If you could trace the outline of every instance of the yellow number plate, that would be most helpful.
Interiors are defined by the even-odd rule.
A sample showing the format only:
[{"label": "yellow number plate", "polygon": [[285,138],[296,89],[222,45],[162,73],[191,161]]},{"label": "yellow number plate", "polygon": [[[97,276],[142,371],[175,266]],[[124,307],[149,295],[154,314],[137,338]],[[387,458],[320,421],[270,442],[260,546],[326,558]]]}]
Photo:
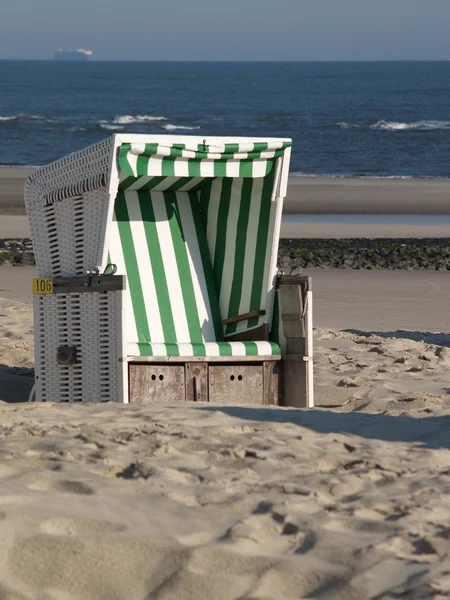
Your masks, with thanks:
[{"label": "yellow number plate", "polygon": [[53,294],[53,279],[49,278],[37,278],[33,279],[32,286],[32,290],[34,295],[49,294]]}]

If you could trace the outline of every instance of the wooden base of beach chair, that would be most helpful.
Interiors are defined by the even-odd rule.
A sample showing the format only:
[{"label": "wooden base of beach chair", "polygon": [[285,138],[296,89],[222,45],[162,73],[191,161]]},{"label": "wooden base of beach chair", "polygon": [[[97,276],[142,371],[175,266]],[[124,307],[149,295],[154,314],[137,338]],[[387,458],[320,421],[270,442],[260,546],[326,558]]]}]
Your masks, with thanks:
[{"label": "wooden base of beach chair", "polygon": [[280,360],[228,362],[210,362],[204,359],[203,361],[170,363],[166,362],[151,362],[141,363],[133,362],[129,364],[129,402],[137,404],[178,401],[208,402],[219,404],[232,404],[283,405],[283,366]]}]

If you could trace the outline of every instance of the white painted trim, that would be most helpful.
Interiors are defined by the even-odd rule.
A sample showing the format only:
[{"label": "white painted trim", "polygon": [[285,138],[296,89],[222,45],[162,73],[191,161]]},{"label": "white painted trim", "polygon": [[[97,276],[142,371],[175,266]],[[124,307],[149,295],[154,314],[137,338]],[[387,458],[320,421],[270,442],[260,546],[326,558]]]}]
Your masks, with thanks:
[{"label": "white painted trim", "polygon": [[284,197],[279,195],[277,192],[280,186],[280,177],[282,174],[283,164],[279,164],[285,159],[280,158],[276,160],[275,168],[276,170],[274,181],[274,186],[272,196],[272,201],[276,202],[276,208],[272,240],[271,258],[269,264],[267,296],[266,313],[265,321],[271,328],[273,319],[273,313],[275,301],[275,284],[277,272],[277,265],[281,225]]},{"label": "white painted trim", "polygon": [[287,193],[288,180],[289,176],[289,170],[291,154],[291,147],[286,148],[283,156],[281,160],[283,161],[282,167],[282,171],[280,181],[279,194],[283,199]]},{"label": "white painted trim", "polygon": [[117,157],[117,150],[121,143],[119,136],[115,135],[113,137],[113,143],[111,148],[109,173],[107,185],[107,188],[109,196],[109,203],[107,217],[105,234],[103,242],[102,258],[102,262],[101,264],[103,270],[107,263],[107,257],[109,246],[111,231],[111,225],[113,216],[115,199],[118,191],[120,176]]},{"label": "white painted trim", "polygon": [[314,382],[313,349],[313,294],[311,290],[308,290],[306,294],[306,313],[305,317],[306,321],[305,326],[306,340],[306,356],[308,359],[306,367],[306,392],[307,408],[314,408]]},{"label": "white painted trim", "polygon": [[[202,144],[206,140],[206,145],[215,145],[229,143],[239,143],[278,142],[276,143],[292,142],[292,138],[245,137],[225,136],[216,137],[202,136],[143,134],[128,134],[122,133],[112,136],[121,141],[118,145],[129,143],[133,144],[138,143],[166,143],[170,144],[174,143],[189,144],[187,143]],[[290,149],[288,147],[285,152]]]}]

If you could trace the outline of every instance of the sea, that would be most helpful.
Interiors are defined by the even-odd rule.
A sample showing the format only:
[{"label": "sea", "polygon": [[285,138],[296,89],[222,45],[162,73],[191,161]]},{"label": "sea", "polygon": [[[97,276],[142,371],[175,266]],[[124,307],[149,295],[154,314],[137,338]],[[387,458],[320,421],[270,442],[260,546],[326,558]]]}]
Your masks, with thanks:
[{"label": "sea", "polygon": [[104,62],[0,61],[0,165],[42,165],[101,140],[115,132],[175,134],[256,136],[261,137],[284,136],[293,138],[291,173],[304,176],[418,178],[450,178],[450,61],[432,62],[295,62],[273,63]]}]

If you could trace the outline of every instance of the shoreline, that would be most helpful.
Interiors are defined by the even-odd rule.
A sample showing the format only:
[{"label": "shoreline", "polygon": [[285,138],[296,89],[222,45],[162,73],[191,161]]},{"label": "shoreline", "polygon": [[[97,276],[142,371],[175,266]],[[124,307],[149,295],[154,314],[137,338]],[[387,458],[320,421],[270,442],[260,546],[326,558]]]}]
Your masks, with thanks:
[{"label": "shoreline", "polygon": [[[392,214],[427,214],[431,215],[450,214],[449,192],[450,188],[450,179],[406,179],[313,177],[290,175],[287,194],[284,205],[284,214]],[[23,166],[1,166],[0,171],[0,214],[24,215],[23,189],[25,178],[35,169]]]},{"label": "shoreline", "polygon": [[[450,180],[409,180],[341,178],[319,178],[291,176],[289,180],[288,191],[284,206],[283,222],[281,228],[281,238],[286,239],[314,238],[318,239],[381,238],[446,238],[450,236],[450,227],[439,221],[438,215],[450,215],[450,203],[448,199],[450,188]],[[31,237],[23,199],[24,180],[33,169],[29,167],[2,166],[0,170],[0,238],[24,238]],[[424,224],[407,218],[402,222],[402,215],[429,215]],[[371,215],[386,215],[384,222],[375,222]],[[355,222],[354,215],[366,217],[368,222]],[[397,222],[389,224],[389,214]],[[305,216],[305,222],[297,222],[300,216]],[[322,216],[318,222],[314,222],[313,216]],[[437,219],[433,224],[429,221],[433,215]]]}]

